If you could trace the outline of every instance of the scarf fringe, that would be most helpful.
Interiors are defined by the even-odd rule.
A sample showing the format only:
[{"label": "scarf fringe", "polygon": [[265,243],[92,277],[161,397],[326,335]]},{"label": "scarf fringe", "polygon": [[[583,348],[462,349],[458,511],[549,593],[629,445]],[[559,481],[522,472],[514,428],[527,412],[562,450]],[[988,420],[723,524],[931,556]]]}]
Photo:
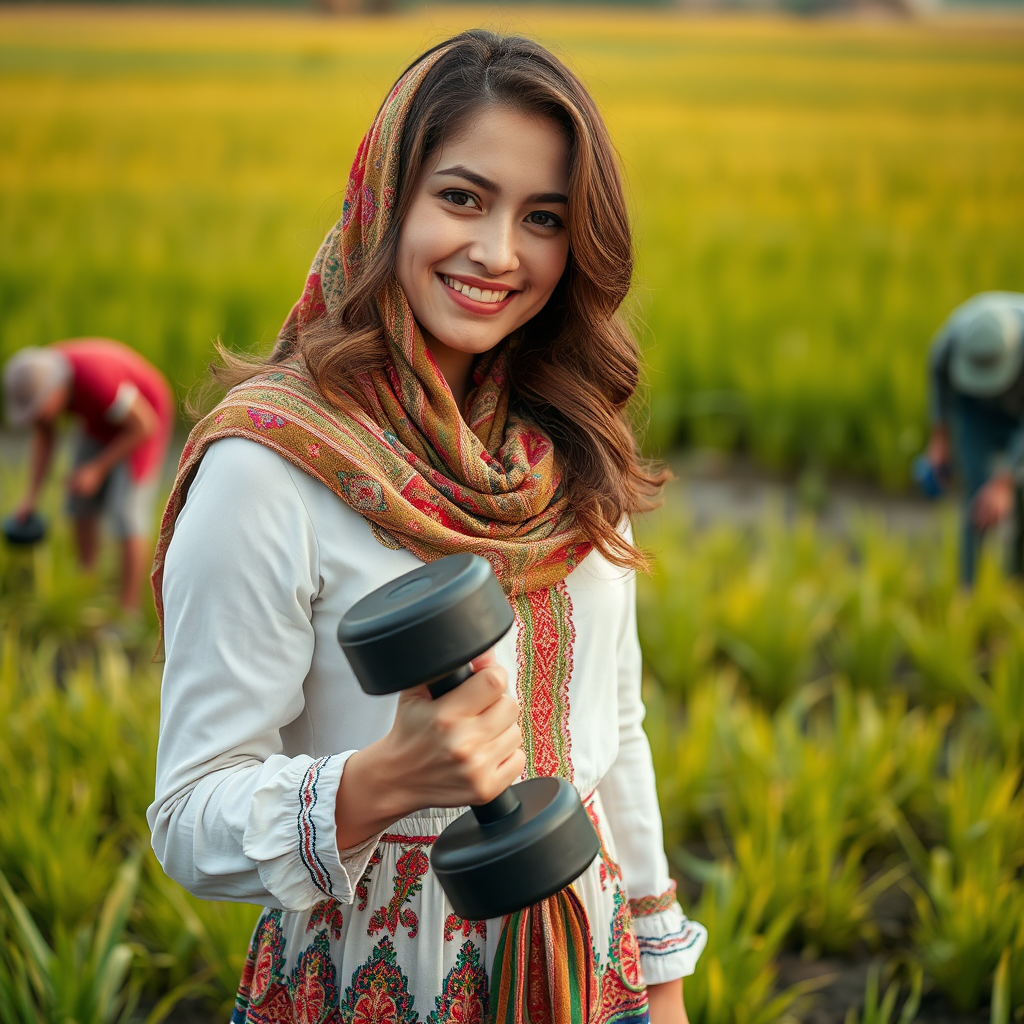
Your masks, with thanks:
[{"label": "scarf fringe", "polygon": [[553,896],[524,910],[509,915],[504,919],[496,953],[491,985],[491,1024],[588,1024],[596,1007],[598,987],[593,957],[593,947],[587,913],[570,885]]}]

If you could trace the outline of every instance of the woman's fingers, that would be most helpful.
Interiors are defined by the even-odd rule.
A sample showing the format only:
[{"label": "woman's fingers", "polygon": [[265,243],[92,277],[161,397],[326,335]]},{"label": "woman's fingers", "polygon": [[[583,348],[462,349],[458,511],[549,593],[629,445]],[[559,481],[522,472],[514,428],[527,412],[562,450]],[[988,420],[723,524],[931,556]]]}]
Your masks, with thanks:
[{"label": "woman's fingers", "polygon": [[521,776],[525,760],[519,723],[519,706],[507,692],[508,676],[490,651],[474,660],[474,674],[454,690],[434,700],[426,687],[417,687],[400,694],[395,723],[390,734],[400,754],[396,762],[409,767],[402,781],[424,806],[455,806],[466,803],[479,804],[492,799]]},{"label": "woman's fingers", "polygon": [[521,737],[517,725],[507,729],[484,746],[480,751],[480,766],[468,781],[472,790],[471,803],[481,803],[493,799],[505,789],[520,778],[525,762],[525,755],[521,747]]},{"label": "woman's fingers", "polygon": [[474,672],[478,672],[487,667],[497,664],[497,660],[494,647],[480,655],[472,661],[471,666]]},{"label": "woman's fingers", "polygon": [[455,689],[437,699],[437,709],[440,716],[448,714],[460,717],[472,717],[480,714],[504,696],[507,690],[507,674],[501,665],[494,663],[477,672]]},{"label": "woman's fingers", "polygon": [[476,724],[487,741],[512,727],[518,733],[519,705],[505,693],[476,717]]}]

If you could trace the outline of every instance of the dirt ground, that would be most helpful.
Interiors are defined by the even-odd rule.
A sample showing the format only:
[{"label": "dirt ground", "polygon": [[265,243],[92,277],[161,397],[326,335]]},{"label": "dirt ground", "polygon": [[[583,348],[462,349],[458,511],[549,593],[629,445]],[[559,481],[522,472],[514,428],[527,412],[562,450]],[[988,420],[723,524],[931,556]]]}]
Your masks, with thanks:
[{"label": "dirt ground", "polygon": [[722,524],[753,526],[772,511],[790,520],[799,514],[814,513],[821,531],[835,535],[848,534],[858,519],[868,516],[882,520],[890,530],[916,535],[939,533],[946,518],[956,513],[955,497],[931,501],[909,490],[895,495],[869,483],[846,480],[828,480],[815,474],[789,475],[772,474],[753,464],[712,451],[680,452],[668,461],[676,478],[668,485],[665,505],[668,510],[683,509],[699,529]]}]

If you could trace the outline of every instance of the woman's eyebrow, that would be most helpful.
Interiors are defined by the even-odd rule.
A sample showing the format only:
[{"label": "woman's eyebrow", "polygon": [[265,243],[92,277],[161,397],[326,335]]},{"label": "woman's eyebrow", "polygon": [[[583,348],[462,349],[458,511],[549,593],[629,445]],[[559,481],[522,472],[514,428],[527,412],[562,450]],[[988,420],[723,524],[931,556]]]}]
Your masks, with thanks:
[{"label": "woman's eyebrow", "polygon": [[[496,195],[500,195],[502,190],[499,185],[482,175],[462,165],[455,166],[439,170],[433,173],[437,176],[446,175],[459,177],[471,183]],[[568,204],[568,198],[565,194],[554,191],[548,192],[536,193],[526,197],[526,202],[531,203],[538,202]]]}]

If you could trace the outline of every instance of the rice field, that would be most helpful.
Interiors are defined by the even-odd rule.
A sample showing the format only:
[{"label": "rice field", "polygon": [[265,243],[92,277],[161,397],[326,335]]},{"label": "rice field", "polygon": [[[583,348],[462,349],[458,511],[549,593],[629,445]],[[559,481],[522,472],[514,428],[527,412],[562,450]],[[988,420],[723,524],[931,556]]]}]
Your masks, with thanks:
[{"label": "rice field", "polygon": [[633,309],[649,360],[651,449],[687,442],[744,450],[771,466],[858,473],[898,488],[925,429],[922,361],[930,337],[950,309],[980,289],[1024,290],[1024,30],[1014,20],[873,24],[744,19],[702,20],[649,11],[435,8],[381,20],[332,20],[310,15],[12,7],[0,10],[0,351],[86,332],[123,338],[149,354],[184,390],[202,374],[214,336],[242,349],[266,348],[296,296],[318,242],[336,217],[354,147],[389,83],[413,54],[454,30],[476,24],[531,33],[564,53],[595,92],[625,162],[637,226],[639,269]]},{"label": "rice field", "polygon": [[[688,18],[648,11],[439,8],[377,21],[276,13],[0,7],[0,354],[62,336],[105,333],[129,341],[166,369],[182,395],[202,374],[216,336],[241,349],[268,347],[338,206],[352,152],[383,91],[412,54],[456,29],[479,23],[533,34],[564,51],[598,96],[625,162],[638,229],[639,274],[632,312],[648,352],[651,450],[684,442],[744,451],[772,467],[854,472],[898,488],[925,429],[923,359],[930,335],[951,307],[981,288],[1024,289],[1024,29],[1011,19],[877,24]],[[972,595],[957,589],[952,529],[941,543],[888,533],[869,519],[845,539],[768,517],[753,529],[692,530],[682,508],[640,526],[657,564],[640,589],[648,716],[671,861],[686,908],[709,928],[711,942],[685,992],[693,1024],[797,1024],[829,1001],[830,981],[790,984],[780,971],[784,959],[864,966],[865,988],[840,1008],[848,1023],[1024,1021],[1024,594],[987,560]],[[0,1019],[6,1024],[157,1024],[190,1006],[193,1020],[227,1020],[256,909],[194,900],[163,876],[150,853],[144,811],[152,795],[160,667],[151,663],[153,615],[129,632],[115,622],[111,568],[85,579],[73,571],[67,532],[30,553],[0,547]],[[4,511],[18,481],[0,474]]]}]

